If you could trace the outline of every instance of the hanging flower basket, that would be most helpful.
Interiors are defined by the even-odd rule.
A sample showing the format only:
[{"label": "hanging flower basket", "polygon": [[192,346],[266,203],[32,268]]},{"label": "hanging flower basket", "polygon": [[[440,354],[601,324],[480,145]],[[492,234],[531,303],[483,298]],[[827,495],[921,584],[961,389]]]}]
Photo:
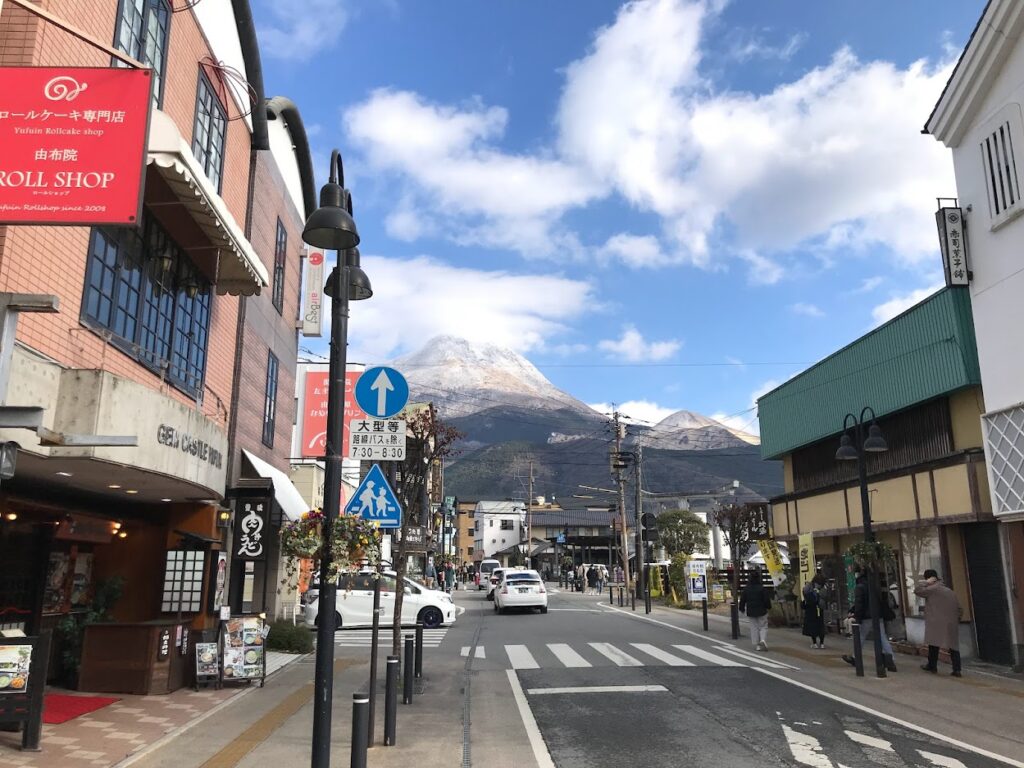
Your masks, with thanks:
[{"label": "hanging flower basket", "polygon": [[894,549],[889,545],[882,542],[858,542],[850,547],[847,551],[857,565],[878,569],[887,564],[895,563],[896,557]]},{"label": "hanging flower basket", "polygon": [[[332,530],[330,580],[336,583],[340,572],[367,565],[376,567],[380,560],[380,539],[378,529],[370,522],[359,516],[342,514],[334,520]],[[298,573],[299,561],[305,559],[314,560],[314,566],[318,569],[322,551],[322,532],[324,517],[322,510],[317,509],[306,513],[298,520],[285,522],[280,531],[281,554],[286,558],[285,577],[282,583],[293,583]]]}]

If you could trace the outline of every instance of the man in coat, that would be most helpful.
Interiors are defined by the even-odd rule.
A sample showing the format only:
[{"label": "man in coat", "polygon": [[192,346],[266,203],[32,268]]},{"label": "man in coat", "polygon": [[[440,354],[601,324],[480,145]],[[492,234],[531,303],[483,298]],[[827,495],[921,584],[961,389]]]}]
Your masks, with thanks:
[{"label": "man in coat", "polygon": [[747,615],[752,645],[755,651],[767,650],[767,628],[768,624],[767,615],[771,606],[771,599],[767,590],[763,587],[760,569],[755,568],[750,571],[749,581],[746,587],[741,592],[738,609]]},{"label": "man in coat", "polygon": [[[868,647],[868,636],[872,629],[872,619],[870,609],[870,590],[866,570],[858,570],[856,576],[856,584],[854,594],[854,603],[849,613],[858,624],[862,650]],[[885,628],[885,623],[893,620],[896,616],[883,594],[878,596],[879,610],[879,624],[884,665],[886,670],[893,672],[897,671],[894,658],[894,653]],[[845,653],[841,658],[850,665],[855,665],[855,658]],[[876,584],[876,590],[881,593],[881,586]]]},{"label": "man in coat", "polygon": [[925,620],[925,642],[928,646],[928,662],[921,666],[923,670],[933,673],[937,672],[938,655],[940,648],[948,649],[952,666],[952,676],[961,677],[961,656],[959,650],[959,624],[961,608],[954,592],[942,583],[935,570],[929,569],[924,572],[924,580],[915,587],[915,595],[924,598],[926,602],[924,610]]}]

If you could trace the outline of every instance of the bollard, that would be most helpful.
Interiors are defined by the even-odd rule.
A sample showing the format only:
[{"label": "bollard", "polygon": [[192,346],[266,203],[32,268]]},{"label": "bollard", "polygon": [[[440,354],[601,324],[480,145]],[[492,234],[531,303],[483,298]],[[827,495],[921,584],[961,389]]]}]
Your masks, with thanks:
[{"label": "bollard", "polygon": [[614,586],[611,584],[609,584],[609,604],[614,606]]},{"label": "bollard", "polygon": [[707,599],[705,596],[702,600],[702,610],[703,630],[707,632],[709,627],[708,620],[708,606]]},{"label": "bollard", "polygon": [[423,654],[423,633],[424,627],[422,622],[417,622],[415,626],[415,676],[417,679],[422,678]]},{"label": "bollard", "polygon": [[414,651],[414,640],[412,634],[406,634],[405,639],[403,665],[404,673],[403,704],[412,704],[414,692],[414,665],[413,661]]},{"label": "bollard", "polygon": [[636,594],[635,590],[631,589],[630,588],[631,608],[634,612],[636,609]]},{"label": "bollard", "polygon": [[735,640],[739,638],[740,634],[739,608],[737,603],[734,601],[730,604],[731,620],[731,637]]},{"label": "bollard", "polygon": [[856,677],[864,677],[863,655],[863,651],[861,639],[860,627],[860,623],[853,623],[851,627],[853,638],[854,662]]},{"label": "bollard", "polygon": [[625,590],[623,586],[619,586],[619,607],[624,607],[624,594]]},{"label": "bollard", "polygon": [[392,746],[396,745],[397,694],[399,670],[399,656],[389,655],[386,662],[386,680],[384,726],[384,746]]},{"label": "bollard", "polygon": [[350,764],[351,768],[366,768],[367,764],[369,709],[369,696],[364,693],[353,693],[351,748],[351,759]]}]

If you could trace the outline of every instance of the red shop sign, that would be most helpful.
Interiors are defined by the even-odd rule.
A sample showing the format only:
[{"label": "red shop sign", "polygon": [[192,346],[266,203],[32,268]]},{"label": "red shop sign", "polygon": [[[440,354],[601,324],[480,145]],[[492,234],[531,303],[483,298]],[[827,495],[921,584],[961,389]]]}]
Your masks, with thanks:
[{"label": "red shop sign", "polygon": [[0,224],[137,225],[140,214],[151,101],[151,70],[118,68],[2,67],[0,71]]},{"label": "red shop sign", "polygon": [[[302,458],[324,457],[326,442],[328,393],[329,375],[327,371],[308,371],[305,378],[305,389],[304,410],[302,424]],[[355,402],[354,391],[356,383],[361,375],[360,371],[348,371],[346,375],[344,420],[343,425],[342,455],[347,457],[349,450],[349,432],[350,424],[353,419],[366,419],[366,415]]]}]

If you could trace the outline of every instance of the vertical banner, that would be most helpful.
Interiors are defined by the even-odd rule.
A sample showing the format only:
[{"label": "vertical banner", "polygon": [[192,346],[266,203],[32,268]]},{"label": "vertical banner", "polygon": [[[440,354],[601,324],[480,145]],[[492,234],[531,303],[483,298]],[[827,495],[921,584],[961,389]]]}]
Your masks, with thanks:
[{"label": "vertical banner", "polygon": [[799,553],[799,585],[801,595],[807,584],[814,578],[816,571],[816,566],[814,546],[814,533],[803,533],[799,535],[798,543]]},{"label": "vertical banner", "polygon": [[262,562],[266,560],[266,550],[269,522],[270,498],[239,498],[237,503],[232,554],[235,561],[243,561]]},{"label": "vertical banner", "polygon": [[940,248],[945,276],[947,286],[969,286],[970,276],[967,260],[967,246],[964,229],[963,212],[959,207],[942,207],[936,213],[936,221],[939,233]]},{"label": "vertical banner", "polygon": [[0,76],[0,224],[136,225],[141,211],[147,137],[152,99],[152,77],[149,69],[57,67],[1,67]]},{"label": "vertical banner", "polygon": [[322,337],[324,269],[324,252],[319,249],[310,249],[306,261],[306,267],[305,288],[303,292],[302,323],[301,333],[305,337]]},{"label": "vertical banner", "polygon": [[775,540],[771,539],[762,539],[757,542],[774,587],[778,587],[784,579],[784,567],[781,553]]},{"label": "vertical banner", "polygon": [[[307,371],[305,375],[304,410],[302,417],[302,458],[324,457],[326,441],[329,372],[325,371]],[[343,441],[341,449],[344,456],[349,457],[350,426],[353,419],[366,419],[366,415],[355,402],[354,391],[356,383],[361,375],[361,371],[347,371],[346,376]]]},{"label": "vertical banner", "polygon": [[691,559],[687,563],[687,588],[689,600],[698,602],[709,599],[706,574],[707,568],[707,561]]}]

